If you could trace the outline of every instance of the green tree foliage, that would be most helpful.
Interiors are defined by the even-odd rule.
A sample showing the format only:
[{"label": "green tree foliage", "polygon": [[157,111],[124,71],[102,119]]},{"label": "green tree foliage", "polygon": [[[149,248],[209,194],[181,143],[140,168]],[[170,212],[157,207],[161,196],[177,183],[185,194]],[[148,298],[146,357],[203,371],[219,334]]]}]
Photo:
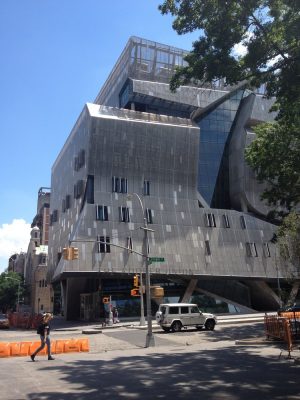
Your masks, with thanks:
[{"label": "green tree foliage", "polygon": [[8,310],[15,310],[17,302],[18,297],[19,281],[20,283],[20,287],[19,300],[24,296],[24,290],[22,285],[23,279],[21,275],[13,272],[3,273],[0,276],[0,311],[5,312]]},{"label": "green tree foliage", "polygon": [[[178,0],[166,0],[159,8],[162,14],[171,13],[175,18],[173,28],[180,34],[199,30],[200,35],[199,39],[193,43],[193,48],[186,58],[189,66],[180,68],[174,76],[170,84],[173,89],[194,79],[201,81],[210,82],[224,77],[229,85],[245,80],[257,87],[266,82],[268,94],[278,97],[299,98],[299,94],[296,89],[291,89],[295,84],[295,80],[300,81],[299,57],[300,53],[299,43],[300,33],[300,2],[296,0]],[[241,44],[245,46],[246,54],[238,57],[235,52],[235,46]]]},{"label": "green tree foliage", "polygon": [[[269,187],[263,196],[271,204],[275,205],[279,203],[288,210],[292,209],[299,201],[300,170],[298,153],[299,155],[300,75],[300,0],[166,0],[158,7],[163,15],[169,13],[174,16],[173,28],[180,34],[199,30],[199,39],[194,42],[192,51],[186,56],[187,66],[178,68],[170,83],[171,90],[194,81],[202,83],[212,82],[224,78],[229,86],[241,82],[248,82],[251,88],[264,84],[266,88],[266,95],[277,97],[273,109],[279,111],[276,122],[262,125],[256,128],[257,137],[246,151],[246,159],[257,174],[259,180],[268,182]],[[236,52],[236,48],[242,44],[245,51],[242,55]]]},{"label": "green tree foliage", "polygon": [[266,181],[268,184],[267,188],[262,195],[262,198],[267,200],[271,204],[277,207],[276,216],[285,214],[296,206],[300,201],[300,137],[299,132],[300,118],[295,116],[294,122],[290,119],[282,118],[275,122],[258,125],[255,129],[256,134],[256,138],[248,149],[246,149],[246,157],[248,162],[255,171],[257,177],[260,182]]},{"label": "green tree foliage", "polygon": [[277,240],[279,247],[281,256],[293,266],[293,270],[291,272],[291,279],[298,275],[298,273],[300,270],[300,215],[294,211],[287,215],[283,220],[281,225],[278,230],[277,235]]}]

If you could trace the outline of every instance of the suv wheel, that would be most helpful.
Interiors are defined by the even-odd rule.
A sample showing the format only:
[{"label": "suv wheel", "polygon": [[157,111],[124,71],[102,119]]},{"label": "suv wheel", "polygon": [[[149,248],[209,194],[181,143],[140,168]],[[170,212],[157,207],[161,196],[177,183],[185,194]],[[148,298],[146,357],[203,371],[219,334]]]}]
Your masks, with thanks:
[{"label": "suv wheel", "polygon": [[215,326],[215,321],[212,319],[208,319],[205,323],[205,328],[206,330],[210,330],[210,331],[214,330]]},{"label": "suv wheel", "polygon": [[182,328],[182,325],[180,321],[176,321],[172,324],[172,328],[171,326],[173,332],[180,332]]}]

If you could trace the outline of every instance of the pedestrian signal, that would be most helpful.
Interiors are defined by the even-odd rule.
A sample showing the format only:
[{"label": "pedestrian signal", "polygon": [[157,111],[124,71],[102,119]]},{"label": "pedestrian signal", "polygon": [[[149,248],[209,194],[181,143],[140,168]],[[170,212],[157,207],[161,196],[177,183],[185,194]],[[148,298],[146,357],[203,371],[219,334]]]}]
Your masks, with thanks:
[{"label": "pedestrian signal", "polygon": [[140,292],[138,288],[134,288],[136,289],[132,289],[131,292],[131,296],[140,296]]},{"label": "pedestrian signal", "polygon": [[139,279],[138,275],[134,275],[133,281],[133,285],[134,287],[138,287],[139,285]]},{"label": "pedestrian signal", "polygon": [[108,298],[110,297],[103,297],[102,301],[103,301],[104,304],[108,304],[110,299]]}]

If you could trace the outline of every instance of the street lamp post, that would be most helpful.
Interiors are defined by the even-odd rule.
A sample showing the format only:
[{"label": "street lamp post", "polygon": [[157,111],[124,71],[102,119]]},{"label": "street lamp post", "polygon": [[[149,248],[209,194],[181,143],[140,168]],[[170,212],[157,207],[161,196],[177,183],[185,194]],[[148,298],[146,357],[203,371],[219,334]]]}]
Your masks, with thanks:
[{"label": "street lamp post", "polygon": [[21,281],[17,279],[12,277],[6,276],[5,279],[10,279],[18,282],[17,300],[17,311],[19,311],[19,303],[20,291],[20,287]]},{"label": "street lamp post", "polygon": [[[150,283],[149,263],[148,232],[154,232],[152,229],[148,228],[147,219],[145,215],[144,207],[142,201],[140,197],[137,193],[133,193],[138,199],[142,210],[143,216],[143,220],[144,224],[139,228],[144,231],[143,248],[143,257],[145,261],[146,287],[146,297],[147,319],[147,324],[148,326],[146,340],[146,347],[155,346],[155,343],[153,334],[152,329],[151,306]],[[141,286],[141,310],[142,310],[143,298],[143,289]],[[144,312],[145,311],[141,311],[141,325],[142,323],[142,317],[144,316]],[[142,279],[141,284],[142,286]]]}]

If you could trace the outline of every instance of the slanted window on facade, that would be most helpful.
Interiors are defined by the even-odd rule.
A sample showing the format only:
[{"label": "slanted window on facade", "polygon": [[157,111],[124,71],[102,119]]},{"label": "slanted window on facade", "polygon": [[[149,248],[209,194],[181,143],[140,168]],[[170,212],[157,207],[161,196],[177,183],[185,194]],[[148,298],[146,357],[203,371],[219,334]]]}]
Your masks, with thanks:
[{"label": "slanted window on facade", "polygon": [[112,178],[112,192],[119,193],[128,193],[128,182],[127,178],[121,178],[114,176]]},{"label": "slanted window on facade", "polygon": [[108,207],[103,205],[97,205],[96,208],[96,220],[101,221],[108,221]]},{"label": "slanted window on facade", "polygon": [[58,221],[58,210],[53,210],[53,212],[50,216],[50,225],[51,225],[56,222]]},{"label": "slanted window on facade", "polygon": [[71,205],[71,197],[68,193],[68,195],[66,195],[65,202],[65,207],[66,209],[70,209]]},{"label": "slanted window on facade", "polygon": [[264,244],[263,242],[263,252],[265,257],[271,257],[270,248],[269,250],[269,245],[266,241]]},{"label": "slanted window on facade", "polygon": [[84,201],[85,203],[85,199],[88,204],[94,204],[94,175],[88,175],[86,185],[85,193],[85,197]]},{"label": "slanted window on facade", "polygon": [[144,180],[144,185],[143,194],[146,195],[150,195],[150,181],[148,180]]},{"label": "slanted window on facade", "polygon": [[84,181],[82,180],[78,180],[76,184],[74,186],[74,198],[76,199],[80,198],[83,193],[84,187]]},{"label": "slanted window on facade", "polygon": [[130,222],[130,215],[129,208],[127,207],[119,207],[119,216],[120,222]]},{"label": "slanted window on facade", "polygon": [[244,216],[242,216],[244,215],[240,216],[240,220],[242,229],[247,229],[246,221]]},{"label": "slanted window on facade", "polygon": [[205,222],[207,227],[216,227],[216,223],[214,214],[210,213],[206,213],[205,216]]},{"label": "slanted window on facade", "polygon": [[74,169],[75,171],[79,171],[85,164],[85,150],[83,149],[81,149],[79,153],[75,156],[74,161]]},{"label": "slanted window on facade", "polygon": [[205,254],[207,255],[211,255],[210,243],[209,240],[205,240]]},{"label": "slanted window on facade", "polygon": [[110,253],[110,237],[108,236],[97,236],[97,252],[100,253]]},{"label": "slanted window on facade", "polygon": [[148,208],[146,208],[146,219],[148,224],[153,224],[153,210],[152,210]]},{"label": "slanted window on facade", "polygon": [[224,227],[226,228],[230,228],[230,222],[227,214],[225,214],[223,215],[223,219]]},{"label": "slanted window on facade", "polygon": [[256,248],[256,244],[252,242],[247,242],[246,245],[246,252],[248,257],[258,257],[257,249]]},{"label": "slanted window on facade", "polygon": [[71,197],[70,195],[66,195],[66,196],[62,201],[62,211],[63,213],[68,209],[71,207]]},{"label": "slanted window on facade", "polygon": [[132,243],[132,239],[131,237],[127,237],[127,241],[126,246],[128,250],[128,253],[132,253],[133,247]]}]

